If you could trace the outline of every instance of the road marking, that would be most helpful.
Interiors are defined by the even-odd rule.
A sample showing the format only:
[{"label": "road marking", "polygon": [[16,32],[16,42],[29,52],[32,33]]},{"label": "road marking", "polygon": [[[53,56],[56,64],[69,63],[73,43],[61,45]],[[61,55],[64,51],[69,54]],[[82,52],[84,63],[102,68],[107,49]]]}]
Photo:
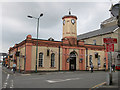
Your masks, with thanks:
[{"label": "road marking", "polygon": [[64,81],[77,80],[81,78],[71,78],[69,79],[59,79],[49,80],[45,80],[50,83],[51,83],[64,82]]},{"label": "road marking", "polygon": [[11,84],[10,88],[13,88],[13,80],[11,80]]},{"label": "road marking", "polygon": [[7,74],[11,74],[12,76],[13,73],[8,72],[3,69],[2,70],[3,72]]},{"label": "road marking", "polygon": [[7,72],[2,69],[3,72],[6,73],[7,73]]},{"label": "road marking", "polygon": [[3,88],[6,88],[8,83],[7,84],[10,74],[7,74],[7,77],[5,82],[3,86]]},{"label": "road marking", "polygon": [[9,78],[10,74],[7,75],[7,81]]},{"label": "road marking", "polygon": [[102,82],[104,83],[101,83],[97,85],[96,85],[89,89],[90,90],[95,89],[93,88],[98,88],[103,85],[107,83],[106,82]]},{"label": "road marking", "polygon": [[20,74],[23,76],[32,75],[30,74]]}]

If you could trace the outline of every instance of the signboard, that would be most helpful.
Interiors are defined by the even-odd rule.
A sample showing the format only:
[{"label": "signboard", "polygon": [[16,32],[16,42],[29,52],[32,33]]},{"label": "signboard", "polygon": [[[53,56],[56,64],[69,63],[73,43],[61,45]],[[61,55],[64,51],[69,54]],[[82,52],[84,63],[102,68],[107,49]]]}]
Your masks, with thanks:
[{"label": "signboard", "polygon": [[112,44],[106,44],[106,48],[107,52],[114,52],[114,44],[110,43]]},{"label": "signboard", "polygon": [[117,39],[115,38],[105,38],[103,39],[104,43],[117,43]]}]

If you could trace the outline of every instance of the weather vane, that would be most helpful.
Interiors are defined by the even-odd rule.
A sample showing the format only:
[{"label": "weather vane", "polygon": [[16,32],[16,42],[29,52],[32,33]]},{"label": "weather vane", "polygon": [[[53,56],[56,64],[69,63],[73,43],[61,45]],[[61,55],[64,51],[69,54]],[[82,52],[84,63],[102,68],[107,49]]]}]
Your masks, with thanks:
[{"label": "weather vane", "polygon": [[69,8],[69,15],[71,15],[71,8]]}]

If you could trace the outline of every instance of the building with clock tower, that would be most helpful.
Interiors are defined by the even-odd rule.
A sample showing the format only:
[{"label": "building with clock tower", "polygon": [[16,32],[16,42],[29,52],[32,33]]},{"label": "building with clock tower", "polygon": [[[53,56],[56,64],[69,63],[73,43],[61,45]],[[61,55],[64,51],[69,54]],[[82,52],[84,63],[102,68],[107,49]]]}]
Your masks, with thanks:
[{"label": "building with clock tower", "polygon": [[[77,39],[77,16],[71,14],[70,10],[69,13],[69,14],[62,17],[63,23],[63,35],[61,41],[56,41],[52,38],[47,39],[49,40],[38,39],[38,40],[34,38],[30,35],[27,36],[26,39],[19,43],[14,45],[13,47],[10,47],[9,51],[9,55],[12,56],[8,58],[9,62],[9,67],[12,68],[13,61],[14,62],[16,62],[17,66],[17,70],[28,72],[34,72],[36,69],[36,64],[37,66],[37,71],[67,71],[84,70],[88,70],[90,69],[90,65],[93,64],[94,68],[94,70],[104,70],[104,63],[106,63],[106,69],[108,69],[108,58],[107,53],[105,49],[105,46],[103,45],[85,44],[83,40]],[[37,40],[38,42],[38,51],[37,64],[36,61],[36,52]],[[16,54],[20,53],[19,54],[19,55]]]},{"label": "building with clock tower", "polygon": [[69,15],[65,15],[62,19],[63,19],[63,39],[62,37],[63,41],[65,40],[68,40],[69,42],[69,44],[73,45],[77,45],[77,17],[73,15],[72,16],[70,11],[69,10]]}]

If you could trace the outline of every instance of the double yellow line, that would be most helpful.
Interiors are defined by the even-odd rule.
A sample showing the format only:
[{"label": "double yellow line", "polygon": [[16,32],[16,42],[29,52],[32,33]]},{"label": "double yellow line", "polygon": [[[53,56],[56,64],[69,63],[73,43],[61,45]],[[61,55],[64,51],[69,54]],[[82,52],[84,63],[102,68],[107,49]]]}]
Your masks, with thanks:
[{"label": "double yellow line", "polygon": [[94,89],[106,84],[106,82],[103,82],[103,83],[96,85],[89,89],[90,90]]}]

